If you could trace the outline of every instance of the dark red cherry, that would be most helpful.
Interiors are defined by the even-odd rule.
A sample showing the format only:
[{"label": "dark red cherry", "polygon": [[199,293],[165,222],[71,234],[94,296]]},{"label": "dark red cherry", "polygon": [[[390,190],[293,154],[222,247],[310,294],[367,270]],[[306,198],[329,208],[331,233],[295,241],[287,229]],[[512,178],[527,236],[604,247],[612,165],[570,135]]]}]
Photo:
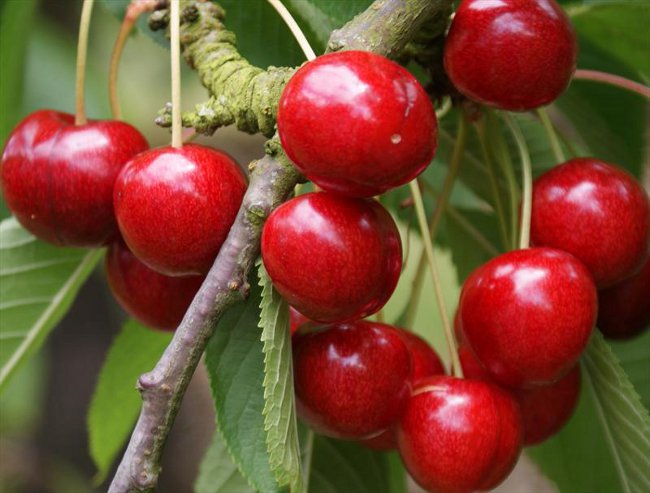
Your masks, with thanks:
[{"label": "dark red cherry", "polygon": [[576,35],[568,17],[554,0],[463,0],[455,14],[444,46],[444,61],[445,69],[454,86],[468,98],[481,103],[512,111],[522,111],[538,107],[552,102],[566,89],[576,68],[577,46]]},{"label": "dark red cherry", "polygon": [[299,327],[306,323],[311,322],[311,320],[306,317],[292,307],[289,307],[290,327],[290,331],[292,335],[297,331]]},{"label": "dark red cherry", "polygon": [[375,313],[385,304],[396,287],[402,265],[401,241],[396,225],[388,212],[376,200],[349,198],[324,192],[301,195],[281,205],[269,217],[264,227],[261,240],[261,251],[265,266],[274,285],[287,302],[306,317],[317,322],[330,323],[356,320]]},{"label": "dark red cherry", "polygon": [[647,194],[636,180],[629,174],[605,162],[590,158],[573,159],[546,172],[534,182],[531,230],[531,243],[538,246],[548,246],[566,251],[574,255],[588,267],[600,289],[610,286],[638,272],[647,257],[650,246],[650,205]]},{"label": "dark red cherry", "polygon": [[597,326],[606,337],[612,339],[626,339],[641,333],[650,326],[650,259],[648,259],[639,273],[619,283],[599,292],[598,298],[599,305]]},{"label": "dark red cherry", "polygon": [[[412,364],[411,382],[415,384],[424,378],[435,375],[445,375],[445,370],[444,365],[435,351],[426,341],[414,333],[400,328],[396,328],[410,352]],[[359,443],[369,448],[377,450],[388,450],[395,449],[397,445],[396,428],[393,426],[377,436],[363,440]]]},{"label": "dark red cherry", "polygon": [[115,297],[123,308],[127,312],[146,326],[163,330],[173,330],[177,328],[203,281],[204,276],[171,277],[160,274],[150,269],[136,258],[121,240],[110,245],[105,260],[105,266],[109,285]]},{"label": "dark red cherry", "polygon": [[226,154],[208,147],[189,143],[181,148],[166,147],[154,149],[139,155],[126,164],[117,179],[115,186],[115,211],[120,230],[125,241],[133,253],[152,269],[167,275],[189,275],[206,274],[217,255],[234,221],[246,189],[245,177],[235,162]]},{"label": "dark red cherry", "polygon": [[22,225],[40,239],[57,245],[81,247],[97,247],[109,243],[118,233],[113,210],[113,186],[120,169],[134,155],[148,148],[145,138],[133,127],[121,121],[91,121],[87,124],[74,126],[74,116],[51,110],[41,110],[27,116],[11,133],[3,153],[1,176],[3,195],[8,207]]},{"label": "dark red cherry", "polygon": [[407,469],[415,481],[429,492],[466,492],[494,487],[503,480],[514,466],[521,450],[521,421],[516,405],[509,396],[495,386],[485,382],[442,376],[434,376],[421,381],[414,389],[398,428],[398,442],[400,455]]},{"label": "dark red cherry", "polygon": [[327,326],[304,325],[293,337],[294,376],[297,408],[300,418],[319,433],[334,437],[349,439],[358,439],[377,434],[389,427],[399,418],[409,397],[410,387],[411,359],[407,348],[398,332],[392,326],[366,321],[358,321],[353,323]]},{"label": "dark red cherry", "polygon": [[409,182],[426,168],[433,158],[437,141],[437,123],[430,99],[415,78],[401,66],[379,55],[362,51],[344,51],[324,55],[302,66],[287,84],[280,99],[277,117],[278,130],[283,147],[298,169],[308,178],[325,190],[351,196],[369,197]]},{"label": "dark red cherry", "polygon": [[597,306],[597,293],[590,274],[584,265],[569,253],[548,248],[532,248],[511,252],[498,256],[474,271],[465,282],[461,293],[459,309],[464,337],[478,359],[498,384],[510,387],[527,387],[550,383],[562,377],[574,366],[585,347],[595,323]]},{"label": "dark red cherry", "polygon": [[[580,370],[578,364],[569,373],[556,382],[550,384],[529,389],[504,389],[512,394],[517,401],[522,415],[524,430],[524,446],[537,445],[559,432],[572,416],[578,402],[580,391]],[[459,354],[464,374],[466,378],[481,380],[493,383],[491,376],[478,361],[467,345],[459,347]]]},{"label": "dark red cherry", "polygon": [[556,382],[549,385],[532,389],[515,391],[515,396],[519,404],[524,421],[525,434],[524,445],[529,446],[538,444],[546,440],[560,431],[572,416],[577,405],[580,393],[581,381],[580,368],[578,364],[573,370]]}]

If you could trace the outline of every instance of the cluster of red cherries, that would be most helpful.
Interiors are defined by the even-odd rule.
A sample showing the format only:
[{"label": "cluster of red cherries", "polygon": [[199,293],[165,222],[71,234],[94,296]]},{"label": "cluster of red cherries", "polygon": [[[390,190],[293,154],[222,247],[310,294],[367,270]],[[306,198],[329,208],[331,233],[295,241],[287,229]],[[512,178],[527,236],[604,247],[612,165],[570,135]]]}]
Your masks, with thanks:
[{"label": "cluster of red cherries", "polygon": [[1,175],[4,199],[17,220],[38,238],[58,246],[91,248],[109,246],[105,262],[107,276],[112,292],[125,310],[149,327],[173,331],[179,324],[219,251],[235,218],[247,186],[245,175],[229,156],[215,149],[198,145],[150,149],[144,137],[132,126],[120,121],[93,121],[76,125],[73,115],[42,109],[29,115],[11,133],[3,153]]},{"label": "cluster of red cherries", "polygon": [[[388,61],[368,53],[348,52],[325,55],[303,66],[289,82],[280,101],[278,129],[284,149],[301,172],[324,191],[294,197],[271,214],[262,233],[262,259],[275,286],[291,306],[295,390],[299,417],[319,433],[381,450],[397,449],[412,477],[429,492],[486,491],[501,483],[514,467],[523,446],[538,444],[558,432],[571,417],[578,401],[581,380],[578,362],[597,320],[602,331],[610,337],[629,337],[650,324],[650,205],[645,190],[626,172],[596,159],[573,159],[540,176],[534,183],[530,247],[500,255],[474,271],[464,283],[455,322],[461,363],[466,378],[447,376],[438,356],[426,342],[404,329],[362,319],[380,310],[393,292],[401,267],[399,236],[391,218],[376,201],[365,198],[405,183],[422,171],[435,149],[436,127],[429,103],[412,77]],[[577,48],[574,30],[561,8],[551,0],[503,1],[465,0],[457,11],[445,45],[444,60],[448,76],[461,94],[476,102],[511,111],[526,111],[555,100],[567,87],[575,69]],[[396,89],[408,79],[411,89]]]},{"label": "cluster of red cherries", "polygon": [[[430,492],[461,492],[494,488],[511,472],[524,445],[536,444],[555,434],[569,419],[578,400],[580,381],[578,361],[596,324],[610,337],[629,337],[650,324],[650,206],[646,192],[629,174],[596,159],[573,159],[541,175],[534,183],[530,248],[502,254],[474,271],[464,283],[455,324],[465,378],[449,376],[434,350],[418,336],[396,327],[363,319],[381,310],[396,288],[402,267],[402,243],[394,220],[373,196],[410,182],[431,163],[437,145],[437,120],[429,97],[414,77],[398,64],[370,52],[350,51],[326,54],[301,67],[287,85],[278,104],[277,125],[283,148],[299,170],[322,190],[294,197],[271,213],[262,232],[261,249],[266,271],[291,308],[295,388],[299,416],[319,433],[382,450],[397,448],[412,477]],[[247,178],[229,155],[198,144],[151,149],[138,130],[120,121],[93,121],[76,125],[73,116],[45,109],[29,115],[11,134],[2,157],[2,188],[7,205],[21,224],[39,238],[59,246],[109,247],[105,265],[110,286],[123,307],[146,325],[161,329],[176,328],[216,257],[241,205]],[[567,88],[576,66],[576,37],[568,18],[553,0],[464,0],[455,15],[444,48],[444,66],[453,85],[469,100],[506,110],[525,111],[553,101]]]}]

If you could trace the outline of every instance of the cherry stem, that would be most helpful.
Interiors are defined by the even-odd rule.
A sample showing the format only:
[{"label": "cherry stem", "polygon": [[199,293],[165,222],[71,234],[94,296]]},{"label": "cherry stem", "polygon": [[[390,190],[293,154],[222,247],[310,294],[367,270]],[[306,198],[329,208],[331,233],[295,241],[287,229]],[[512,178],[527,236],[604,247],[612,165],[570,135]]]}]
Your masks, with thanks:
[{"label": "cherry stem", "polygon": [[[434,241],[440,221],[447,207],[464,153],[467,139],[467,124],[464,114],[459,117],[457,134],[451,160],[441,193],[437,196],[436,206],[428,227],[429,227],[431,241]],[[426,250],[423,249],[419,259],[415,277],[413,281],[411,293],[411,301],[406,315],[405,324],[408,328],[412,328],[414,323],[423,285],[425,266],[427,259]]]},{"label": "cherry stem", "polygon": [[635,93],[647,99],[650,99],[650,87],[640,83],[631,80],[624,77],[604,72],[594,70],[578,69],[574,75],[574,79],[581,80],[585,80],[604,83]]},{"label": "cherry stem", "polygon": [[564,162],[566,159],[556,131],[548,115],[547,111],[543,108],[537,109],[537,113],[543,125],[556,160],[558,164]]},{"label": "cherry stem", "polygon": [[315,60],[316,55],[303,32],[291,14],[280,0],[268,0],[269,4],[275,9],[287,26],[298,43],[308,61]]},{"label": "cherry stem", "polygon": [[506,224],[506,219],[505,210],[501,199],[495,167],[492,158],[492,152],[487,135],[485,121],[481,119],[474,123],[474,127],[477,134],[488,174],[488,176],[494,199],[495,210],[501,238],[504,248],[508,249],[510,243],[509,236]]},{"label": "cherry stem", "polygon": [[409,183],[419,225],[428,262],[431,277],[433,282],[436,301],[438,306],[442,321],[451,362],[452,373],[461,379],[463,375],[456,344],[444,301],[441,282],[436,262],[428,223],[419,186],[416,179]]},{"label": "cherry stem", "polygon": [[521,222],[519,242],[519,248],[524,249],[529,247],[530,239],[530,231],[532,208],[532,167],[529,150],[521,130],[515,120],[509,114],[504,114],[505,121],[512,133],[519,151],[522,168],[523,194],[523,201],[521,217]]},{"label": "cherry stem", "polygon": [[157,4],[157,0],[132,0],[128,6],[119,32],[112,51],[110,63],[108,88],[112,117],[117,120],[122,120],[122,114],[117,93],[118,73],[119,65],[124,48],[131,31],[142,13],[153,11]]},{"label": "cherry stem", "polygon": [[84,0],[80,19],[77,52],[76,76],[75,97],[75,125],[83,125],[87,123],[85,108],[85,100],[84,95],[88,40],[91,17],[94,0]]},{"label": "cherry stem", "polygon": [[177,148],[182,148],[183,142],[181,114],[181,78],[180,55],[180,0],[170,0],[171,12],[170,22],[171,77],[172,101],[172,147]]},{"label": "cherry stem", "polygon": [[449,97],[445,97],[442,102],[441,107],[435,111],[437,119],[440,120],[446,116],[452,108],[453,107],[451,98]]}]

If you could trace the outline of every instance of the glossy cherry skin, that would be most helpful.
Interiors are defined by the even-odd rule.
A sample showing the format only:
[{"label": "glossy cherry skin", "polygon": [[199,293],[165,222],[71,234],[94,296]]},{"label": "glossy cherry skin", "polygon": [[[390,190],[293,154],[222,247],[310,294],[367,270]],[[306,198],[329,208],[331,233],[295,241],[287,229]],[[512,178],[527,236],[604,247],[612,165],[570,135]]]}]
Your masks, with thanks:
[{"label": "glossy cherry skin", "polygon": [[138,156],[126,164],[117,179],[115,186],[115,211],[120,230],[125,241],[133,253],[149,267],[165,275],[202,275],[208,272],[222,245],[238,212],[246,187],[246,179],[236,163],[226,154],[209,147],[188,143],[181,148],[166,147],[153,149]]},{"label": "glossy cherry skin", "polygon": [[531,227],[531,243],[538,246],[548,246],[566,251],[574,255],[589,268],[599,289],[610,286],[638,272],[647,257],[650,247],[650,205],[647,194],[636,180],[624,171],[602,161],[589,158],[580,158],[571,160],[552,169],[542,175],[534,182]]},{"label": "glossy cherry skin", "polygon": [[135,257],[122,241],[116,241],[109,247],[105,261],[105,266],[108,282],[113,294],[124,310],[146,326],[162,330],[173,330],[177,328],[203,281],[205,276],[170,277],[160,274],[150,269]]},{"label": "glossy cherry skin", "polygon": [[455,14],[444,46],[444,63],[445,69],[454,86],[469,99],[498,108],[514,111],[522,111],[548,104],[557,98],[568,86],[576,67],[577,47],[576,34],[567,16],[554,0],[463,0]]},{"label": "glossy cherry skin", "polygon": [[461,293],[459,309],[464,337],[478,359],[498,384],[522,388],[551,383],[562,377],[574,366],[585,347],[595,323],[597,307],[597,293],[589,271],[575,257],[563,251],[546,248],[532,248],[511,252],[498,256],[477,269],[466,280]]},{"label": "glossy cherry skin", "polygon": [[261,240],[261,251],[265,266],[274,285],[291,306],[310,319],[321,323],[333,323],[356,320],[375,313],[385,304],[396,287],[402,264],[401,240],[396,225],[388,212],[376,200],[350,198],[323,192],[303,195],[290,200],[279,207],[270,215],[264,227]]},{"label": "glossy cherry skin", "polygon": [[597,326],[605,337],[612,339],[627,339],[641,333],[650,326],[650,259],[648,259],[639,273],[607,289],[600,291],[598,295],[599,305]]},{"label": "glossy cherry skin", "polygon": [[[445,369],[443,364],[438,355],[430,345],[423,339],[413,332],[402,329],[396,327],[408,349],[411,357],[412,365],[411,381],[413,386],[421,380],[427,377],[435,375],[445,375]],[[391,427],[381,434],[371,438],[361,441],[364,446],[377,450],[389,450],[397,448],[396,427]]]},{"label": "glossy cherry skin", "polygon": [[41,110],[27,116],[11,133],[3,153],[1,174],[2,192],[8,207],[22,225],[40,239],[56,245],[80,247],[97,247],[108,243],[118,235],[113,209],[113,186],[120,169],[131,157],[148,148],[147,140],[133,127],[121,121],[93,121],[75,127],[73,115],[50,110]]},{"label": "glossy cherry skin", "polygon": [[366,321],[358,321],[354,323],[324,326],[303,325],[292,338],[293,346],[294,377],[297,409],[300,418],[319,433],[333,437],[349,439],[359,439],[378,434],[397,421],[405,407],[410,391],[411,358],[408,350],[401,337],[395,329],[388,325]]},{"label": "glossy cherry skin", "polygon": [[523,433],[518,409],[511,397],[497,387],[485,382],[442,376],[435,376],[423,380],[415,387],[398,427],[398,442],[400,455],[407,469],[415,481],[429,492],[468,492],[494,487],[506,477],[514,466],[520,453]]},{"label": "glossy cherry skin", "polygon": [[409,182],[426,168],[432,160],[437,144],[437,122],[430,99],[415,78],[401,66],[379,55],[362,51],[344,51],[324,55],[302,66],[287,84],[280,99],[277,117],[278,130],[283,147],[290,158],[301,172],[324,190],[357,197],[369,197]]},{"label": "glossy cherry skin", "polygon": [[[559,432],[573,415],[579,399],[581,385],[580,368],[577,364],[569,373],[556,382],[550,384],[529,389],[506,389],[516,400],[522,415],[524,430],[524,446],[531,446],[541,443]],[[464,345],[459,348],[459,354],[464,374],[466,378],[481,380],[493,383],[491,376],[478,361],[468,346]]]}]

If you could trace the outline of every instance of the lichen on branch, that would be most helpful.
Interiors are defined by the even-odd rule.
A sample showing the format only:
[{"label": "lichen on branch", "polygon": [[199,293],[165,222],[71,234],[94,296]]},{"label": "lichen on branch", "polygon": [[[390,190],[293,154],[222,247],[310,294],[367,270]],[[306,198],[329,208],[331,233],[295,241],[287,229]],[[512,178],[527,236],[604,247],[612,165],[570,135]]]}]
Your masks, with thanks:
[{"label": "lichen on branch", "polygon": [[[294,72],[295,68],[271,67],[266,70],[253,66],[237,52],[235,35],[223,25],[225,13],[219,6],[211,2],[190,2],[185,0],[181,24],[181,42],[183,55],[189,65],[196,70],[201,82],[211,95],[207,101],[196,106],[194,111],[183,114],[182,121],[184,127],[192,127],[199,133],[210,135],[220,127],[235,124],[238,129],[251,134],[260,133],[268,137],[274,134],[278,101],[283,88]],[[156,123],[165,127],[171,126],[171,112],[166,106],[159,113]],[[150,23],[157,28],[163,28],[166,11],[158,11]]]}]

